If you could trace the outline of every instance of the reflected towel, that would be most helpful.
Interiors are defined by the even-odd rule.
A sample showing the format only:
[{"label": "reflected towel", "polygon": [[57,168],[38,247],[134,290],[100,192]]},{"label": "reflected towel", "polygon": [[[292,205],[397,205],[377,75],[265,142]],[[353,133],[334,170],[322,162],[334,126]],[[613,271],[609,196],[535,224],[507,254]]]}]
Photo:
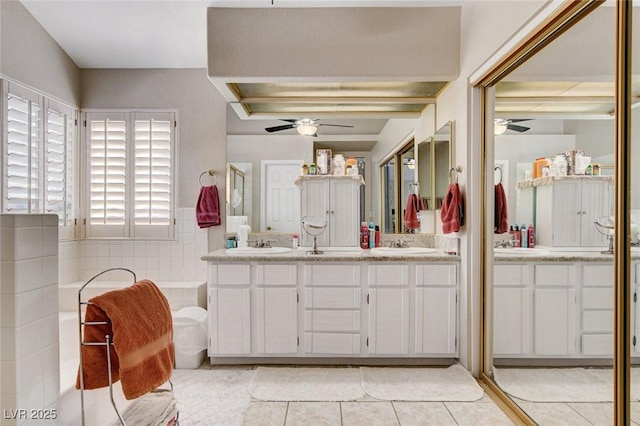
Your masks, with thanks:
[{"label": "reflected towel", "polygon": [[410,194],[408,198],[407,203],[404,214],[404,222],[407,229],[417,229],[421,226],[418,218],[418,211],[422,209],[420,209],[421,202],[416,194]]},{"label": "reflected towel", "polygon": [[447,192],[443,201],[441,212],[441,217],[443,229],[443,233],[447,234],[453,232],[459,231],[460,227],[464,225],[464,202],[459,187],[457,183],[451,183],[448,187]]},{"label": "reflected towel", "polygon": [[220,225],[221,222],[220,217],[220,210],[217,186],[214,185],[210,186],[205,186],[201,187],[196,208],[196,215],[198,224],[200,228],[204,228],[212,226]]},{"label": "reflected towel", "polygon": [[[112,383],[121,380],[123,392],[127,399],[134,399],[156,388],[167,381],[171,376],[174,363],[173,324],[170,308],[167,300],[155,284],[148,280],[142,280],[129,287],[104,293],[90,299],[86,309],[85,322],[109,322],[102,325],[84,325],[83,342],[105,342],[105,335],[112,335],[113,346],[110,348]],[[106,348],[102,346],[90,346],[82,345],[84,389],[94,389],[109,386]],[[80,378],[78,374],[76,388],[80,388]]]},{"label": "reflected towel", "polygon": [[494,233],[500,234],[504,233],[508,231],[508,212],[506,194],[503,187],[501,183],[495,185],[495,212],[494,225]]}]

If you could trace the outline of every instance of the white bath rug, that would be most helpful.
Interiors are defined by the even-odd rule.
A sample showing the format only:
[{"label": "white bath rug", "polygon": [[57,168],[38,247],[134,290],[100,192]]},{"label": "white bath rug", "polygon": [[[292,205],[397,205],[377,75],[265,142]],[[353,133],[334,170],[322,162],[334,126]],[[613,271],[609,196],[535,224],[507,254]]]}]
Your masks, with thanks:
[{"label": "white bath rug", "polygon": [[494,378],[499,387],[510,395],[530,402],[609,402],[613,400],[613,386],[607,377],[612,374],[610,369],[562,368],[494,368]]},{"label": "white bath rug", "polygon": [[181,426],[211,426],[215,425],[224,426],[242,425],[246,413],[251,402],[251,397],[247,390],[255,370],[199,370],[174,370],[172,377],[174,388],[174,394],[178,401],[179,417]]},{"label": "white bath rug", "polygon": [[365,391],[369,396],[379,399],[397,401],[474,401],[483,398],[484,392],[472,375],[458,363],[446,368],[407,368],[385,367],[377,368],[361,367],[362,384]]},{"label": "white bath rug", "polygon": [[360,374],[358,368],[302,368],[274,367],[258,367],[249,387],[249,394],[256,399],[266,401],[352,401],[364,397],[364,392],[360,383]]}]

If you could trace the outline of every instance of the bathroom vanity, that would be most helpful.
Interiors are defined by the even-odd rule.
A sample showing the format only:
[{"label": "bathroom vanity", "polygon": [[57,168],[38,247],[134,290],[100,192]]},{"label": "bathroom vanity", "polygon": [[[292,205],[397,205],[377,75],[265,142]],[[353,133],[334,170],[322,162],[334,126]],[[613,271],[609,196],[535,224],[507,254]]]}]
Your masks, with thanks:
[{"label": "bathroom vanity", "polygon": [[330,357],[457,358],[459,257],[437,252],[430,254],[373,254],[369,251],[327,251],[321,255],[308,255],[304,249],[286,253],[229,255],[226,250],[218,250],[201,258],[208,261],[209,357],[228,357]]},{"label": "bathroom vanity", "polygon": [[[496,254],[494,270],[494,357],[501,358],[611,358],[613,351],[614,266],[611,255],[585,251],[581,252],[552,252],[543,256],[522,256],[507,254]],[[640,288],[640,254],[632,253],[632,291],[636,294]],[[637,302],[634,302],[631,333],[634,337],[638,323]],[[640,343],[633,337],[632,356],[640,356]]]}]

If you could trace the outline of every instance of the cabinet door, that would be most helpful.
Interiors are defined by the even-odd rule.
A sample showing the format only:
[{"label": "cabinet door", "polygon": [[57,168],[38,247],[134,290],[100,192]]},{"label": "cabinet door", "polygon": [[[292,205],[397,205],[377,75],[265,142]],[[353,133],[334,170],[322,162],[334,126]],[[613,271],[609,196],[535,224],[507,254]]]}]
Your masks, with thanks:
[{"label": "cabinet door", "polygon": [[608,181],[598,180],[590,180],[586,177],[582,182],[582,199],[581,222],[581,246],[607,246],[608,240],[605,236],[598,232],[594,224],[595,221],[604,216],[609,216],[611,213],[611,186]]},{"label": "cabinet door", "polygon": [[369,298],[369,337],[368,341],[369,353],[374,354],[408,354],[409,346],[409,289],[387,288],[370,289]]},{"label": "cabinet door", "polygon": [[518,287],[494,287],[494,353],[496,356],[505,355],[519,355],[529,353],[531,317],[530,290],[526,288]]},{"label": "cabinet door", "polygon": [[297,353],[297,290],[293,288],[257,288],[256,293],[257,318],[256,343],[256,349],[258,353],[267,354]]},{"label": "cabinet door", "polygon": [[358,181],[354,179],[330,179],[330,191],[331,195],[330,200],[330,242],[332,246],[352,246],[357,247],[359,244],[360,219],[359,205],[360,207],[359,188]]},{"label": "cabinet door", "polygon": [[210,336],[209,355],[227,355],[250,354],[250,290],[246,288],[211,288],[209,294],[209,332]]},{"label": "cabinet door", "polygon": [[[303,179],[301,189],[301,219],[307,216],[322,217],[329,221],[330,219],[330,200],[329,179],[324,178],[322,179]],[[320,246],[329,246],[329,229],[325,229],[323,233],[317,236],[317,244]],[[301,227],[301,245],[310,247],[313,243],[313,237],[309,235]]]},{"label": "cabinet door", "polygon": [[569,355],[575,353],[575,289],[550,288],[534,290],[534,352],[538,355]]},{"label": "cabinet door", "polygon": [[416,349],[416,353],[448,355],[456,353],[456,332],[457,328],[456,319],[456,288],[447,287],[430,287],[425,288],[417,288],[416,293]]},{"label": "cabinet door", "polygon": [[568,179],[554,182],[553,186],[552,207],[552,234],[553,246],[581,246],[581,241],[580,235],[581,231],[582,206],[581,203],[581,181],[578,179]]}]

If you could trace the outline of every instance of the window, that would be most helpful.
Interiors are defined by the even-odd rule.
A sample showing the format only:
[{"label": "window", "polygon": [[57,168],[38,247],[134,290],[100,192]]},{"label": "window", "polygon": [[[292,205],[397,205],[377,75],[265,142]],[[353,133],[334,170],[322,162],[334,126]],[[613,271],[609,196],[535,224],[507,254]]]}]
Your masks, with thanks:
[{"label": "window", "polygon": [[173,196],[175,145],[175,112],[89,112],[85,116],[87,161],[87,191],[86,238],[97,238],[171,239],[174,235]]},{"label": "window", "polygon": [[74,157],[76,134],[76,111],[70,107],[59,103],[11,82],[2,81],[4,108],[5,142],[3,146],[3,188],[2,211],[9,213],[56,213],[59,217],[59,238],[73,238],[75,217],[74,190]]}]

